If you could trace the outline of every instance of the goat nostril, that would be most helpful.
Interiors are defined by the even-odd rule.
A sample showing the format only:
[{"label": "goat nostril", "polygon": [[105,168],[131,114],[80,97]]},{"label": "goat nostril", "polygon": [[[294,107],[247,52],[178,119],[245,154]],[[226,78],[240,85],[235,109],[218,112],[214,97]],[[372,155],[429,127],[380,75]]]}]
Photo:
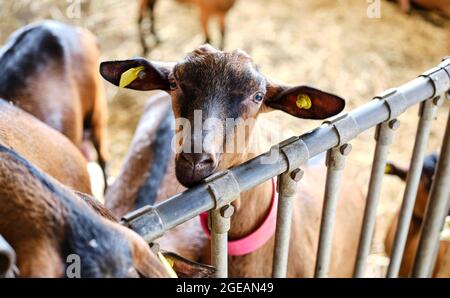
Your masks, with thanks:
[{"label": "goat nostril", "polygon": [[181,154],[180,157],[183,161],[188,163],[189,164],[193,165],[193,162],[191,158],[189,158],[187,154]]},{"label": "goat nostril", "polygon": [[180,160],[194,167],[209,167],[215,164],[215,160],[212,154],[180,154]]},{"label": "goat nostril", "polygon": [[205,156],[200,160],[199,159],[198,163],[205,164],[205,165],[210,164],[214,164],[214,159],[210,156]]}]

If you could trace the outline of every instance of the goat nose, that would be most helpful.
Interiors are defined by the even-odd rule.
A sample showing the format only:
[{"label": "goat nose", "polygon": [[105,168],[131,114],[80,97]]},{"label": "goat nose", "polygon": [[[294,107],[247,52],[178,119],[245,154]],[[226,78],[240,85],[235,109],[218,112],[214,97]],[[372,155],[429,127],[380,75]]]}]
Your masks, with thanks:
[{"label": "goat nose", "polygon": [[217,162],[215,156],[209,153],[180,153],[176,163],[176,175],[179,182],[183,185],[187,187],[194,185],[203,179],[212,174],[217,166]]},{"label": "goat nose", "polygon": [[213,154],[207,153],[181,153],[180,158],[182,159],[194,168],[202,167],[212,165],[215,163],[215,158]]}]

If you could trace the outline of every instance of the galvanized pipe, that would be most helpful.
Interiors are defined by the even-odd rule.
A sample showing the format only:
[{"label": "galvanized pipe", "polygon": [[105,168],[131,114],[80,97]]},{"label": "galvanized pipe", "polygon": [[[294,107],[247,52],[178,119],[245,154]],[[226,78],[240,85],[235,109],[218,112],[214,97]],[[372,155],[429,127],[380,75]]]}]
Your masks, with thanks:
[{"label": "galvanized pipe", "polygon": [[297,182],[302,178],[303,173],[299,168],[289,173],[284,173],[278,176],[278,184],[279,196],[277,214],[277,223],[275,237],[275,246],[273,258],[272,276],[276,278],[284,278],[287,274],[288,265],[289,245],[291,232],[292,212],[293,201],[295,199],[297,187]]},{"label": "galvanized pipe", "polygon": [[12,277],[13,272],[13,268],[15,261],[15,253],[11,246],[7,243],[5,239],[0,235],[0,278],[11,277]]},{"label": "galvanized pipe", "polygon": [[390,258],[390,261],[387,273],[387,277],[392,278],[398,277],[411,221],[412,217],[421,175],[429,137],[432,124],[437,112],[438,101],[436,98],[427,100],[421,107],[420,116],[413,152],[406,182],[406,186],[399,215],[393,247]]},{"label": "galvanized pipe", "polygon": [[[133,229],[147,241],[151,242],[164,234],[164,232],[216,206],[216,199],[208,188],[208,183],[203,183],[154,206],[147,206],[128,214],[123,218],[122,223]],[[272,152],[267,152],[240,165],[229,170],[236,180],[241,192],[248,190],[288,170],[291,163],[299,167],[309,159],[340,144],[339,133],[330,125],[323,125],[299,137],[294,143],[301,143],[307,150],[301,154],[292,154],[292,160],[288,161],[284,155],[280,153],[273,163],[265,162]],[[358,134],[382,122],[389,120],[392,112],[385,102],[389,97],[382,99],[374,100],[348,113],[345,117],[351,117],[356,124]],[[405,109],[435,95],[436,82],[427,77],[419,77],[396,89],[396,94],[401,94],[405,99],[404,105]],[[438,69],[435,73],[449,77],[449,73],[443,69]],[[441,79],[438,84],[445,83]],[[450,64],[450,58],[447,63]]]},{"label": "galvanized pipe", "polygon": [[216,278],[228,278],[228,232],[230,228],[230,218],[234,211],[233,206],[227,205],[219,209],[210,210],[209,214],[211,234],[211,261],[212,265],[216,268]]},{"label": "galvanized pipe", "polygon": [[317,255],[315,271],[315,277],[320,278],[328,277],[329,266],[330,262],[332,246],[335,216],[339,198],[343,170],[345,166],[345,161],[346,157],[351,151],[351,144],[345,144],[341,146],[333,148],[328,151],[326,163],[327,167],[327,173],[323,206]]},{"label": "galvanized pipe", "polygon": [[424,219],[421,230],[421,237],[419,243],[414,265],[412,273],[412,277],[427,277],[431,272],[430,267],[434,266],[433,261],[434,251],[436,244],[439,240],[439,234],[450,206],[449,196],[450,192],[450,112],[448,119],[442,145],[436,172],[429,198]]},{"label": "galvanized pipe", "polygon": [[374,156],[365,209],[362,228],[360,233],[360,237],[357,255],[354,272],[354,277],[363,277],[368,255],[369,255],[376,221],[376,212],[379,200],[381,189],[389,147],[392,142],[394,130],[398,125],[398,121],[394,119],[388,122],[384,122],[378,126],[375,136],[377,142]]}]

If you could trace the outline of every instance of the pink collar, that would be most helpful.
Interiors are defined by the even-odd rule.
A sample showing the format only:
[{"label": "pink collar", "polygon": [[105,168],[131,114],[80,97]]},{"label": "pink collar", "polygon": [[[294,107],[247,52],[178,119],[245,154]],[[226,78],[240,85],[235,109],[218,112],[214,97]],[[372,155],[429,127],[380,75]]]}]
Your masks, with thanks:
[{"label": "pink collar", "polygon": [[[276,185],[275,180],[276,179],[272,178],[272,201],[270,209],[266,217],[261,225],[254,231],[248,235],[240,239],[228,241],[228,254],[234,256],[240,256],[248,254],[253,252],[257,250],[270,240],[270,238],[274,235],[276,227],[277,207],[278,198],[278,194],[276,190]],[[200,220],[202,228],[206,235],[207,235],[209,239],[211,235],[208,226],[208,214],[209,213],[205,212],[200,215]]]}]

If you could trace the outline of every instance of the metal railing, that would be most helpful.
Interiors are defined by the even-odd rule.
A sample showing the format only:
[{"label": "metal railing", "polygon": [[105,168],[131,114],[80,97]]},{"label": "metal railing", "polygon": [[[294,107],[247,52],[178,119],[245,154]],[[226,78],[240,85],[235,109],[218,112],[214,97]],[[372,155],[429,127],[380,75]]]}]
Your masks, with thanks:
[{"label": "metal railing", "polygon": [[[350,141],[366,130],[376,126],[376,145],[354,272],[354,277],[362,277],[366,266],[375,226],[376,214],[388,151],[399,123],[396,118],[410,107],[421,103],[420,118],[405,192],[388,273],[388,277],[397,277],[399,270],[412,214],[431,124],[437,109],[450,89],[450,59],[445,59],[441,64],[400,87],[386,91],[368,103],[331,121],[327,121],[321,126],[299,137],[293,137],[275,146],[269,151],[240,165],[207,178],[203,183],[154,206],[146,206],[123,217],[123,223],[137,232],[149,243],[161,236],[168,230],[206,211],[210,211],[212,236],[212,264],[217,267],[217,277],[227,277],[227,235],[230,225],[230,203],[242,193],[278,175],[279,195],[278,210],[273,269],[273,277],[285,277],[287,273],[288,256],[292,207],[296,189],[296,183],[303,174],[299,167],[305,164],[310,158],[327,151],[327,174],[315,274],[316,277],[327,277],[332,248],[333,227],[341,182],[346,157],[351,151]],[[449,117],[437,169],[422,229],[422,233],[412,276],[417,277],[430,276],[436,256],[439,239],[439,232],[450,206],[449,196],[450,180],[450,119]],[[275,162],[271,164],[261,162],[270,156],[272,150],[277,150],[279,154]]]}]

